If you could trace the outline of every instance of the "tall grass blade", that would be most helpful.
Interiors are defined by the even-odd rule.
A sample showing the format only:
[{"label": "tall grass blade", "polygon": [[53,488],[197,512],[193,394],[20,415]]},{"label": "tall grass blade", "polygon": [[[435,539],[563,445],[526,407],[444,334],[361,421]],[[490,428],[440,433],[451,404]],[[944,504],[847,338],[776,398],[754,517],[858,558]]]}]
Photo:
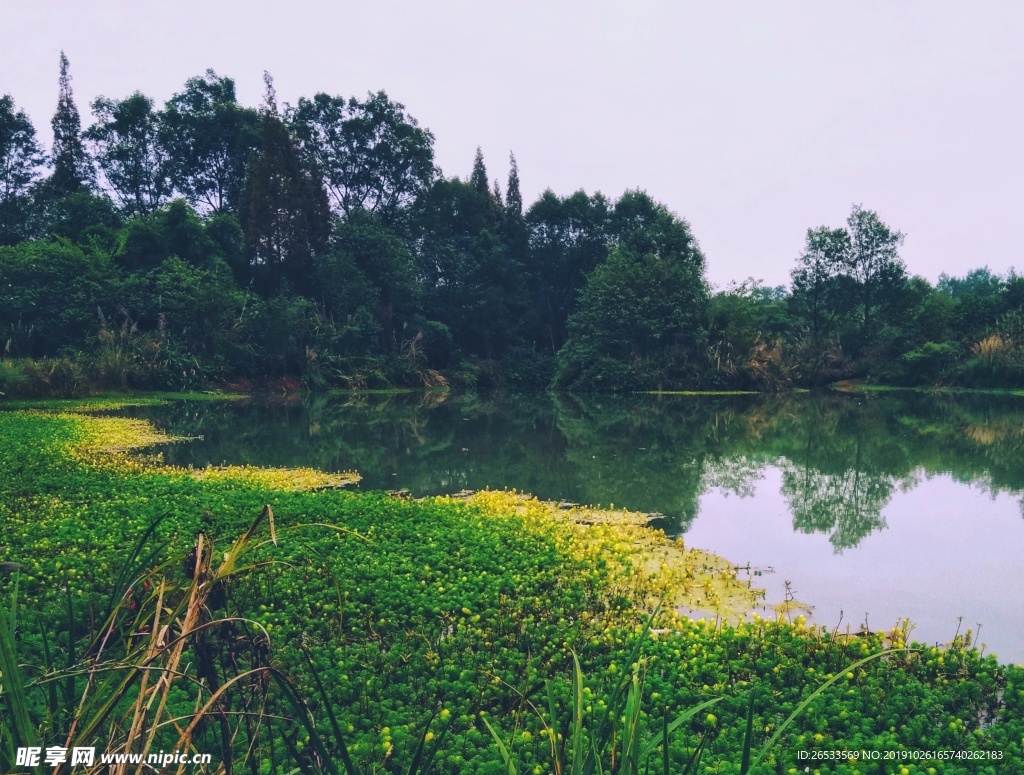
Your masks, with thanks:
[{"label": "tall grass blade", "polygon": [[749,703],[746,721],[746,725],[740,771],[740,775],[747,775],[750,765],[750,760],[753,732],[753,719],[755,694],[752,689]]},{"label": "tall grass blade", "polygon": [[17,605],[20,577],[20,573],[14,572],[14,586],[10,611],[10,638],[13,643],[16,638]]},{"label": "tall grass blade", "polygon": [[[701,703],[689,709],[678,716],[670,723],[667,726],[667,732],[670,733],[701,711],[721,701],[724,698],[718,697]],[[664,731],[655,736],[646,746],[643,751],[644,756],[648,755],[654,751],[666,739]]]},{"label": "tall grass blade", "polygon": [[10,727],[14,741],[14,747],[22,747],[34,745],[37,738],[37,732],[31,721],[22,675],[16,659],[15,643],[5,604],[0,603],[0,674],[10,721]]},{"label": "tall grass blade", "polygon": [[494,739],[501,755],[507,767],[508,775],[517,775],[517,771],[516,766],[509,751],[504,742],[497,733],[487,719],[480,717]]},{"label": "tall grass blade", "polygon": [[695,772],[697,767],[699,767],[707,740],[707,735],[703,734],[697,747],[691,755],[687,762],[686,766],[680,775],[690,775]]},{"label": "tall grass blade", "polygon": [[315,685],[327,714],[343,764],[347,772],[351,773],[357,771],[351,760],[340,726],[333,711],[333,708],[317,670],[309,655],[308,650],[303,647],[302,652],[313,677]]},{"label": "tall grass blade", "polygon": [[[592,775],[600,764],[600,760],[609,745],[614,745],[614,713],[603,716],[594,731],[592,739],[594,744],[592,755],[587,757],[582,775]],[[632,664],[637,661],[643,646],[649,634],[654,615],[652,615],[645,624],[627,660],[627,664]],[[608,704],[609,709],[621,707],[623,694],[627,691],[630,684],[627,680],[620,683],[616,688]]]},{"label": "tall grass blade", "polygon": [[631,677],[625,708],[623,732],[622,767],[628,775],[638,775],[639,735],[639,719],[641,699],[640,682],[638,672],[634,670]]},{"label": "tall grass blade", "polygon": [[545,686],[548,703],[549,713],[550,720],[548,726],[549,739],[555,764],[555,772],[560,775],[563,771],[561,755],[561,747],[559,746],[558,733],[560,726],[558,720],[555,699],[552,684],[549,680],[545,680]]},{"label": "tall grass blade", "polygon": [[[46,627],[40,622],[40,633],[43,650],[45,674],[49,675],[53,673],[53,664]],[[47,709],[51,718],[56,718],[60,710],[57,693],[57,685],[53,682],[48,682],[48,693],[47,697],[48,701]]]},{"label": "tall grass blade", "polygon": [[136,561],[144,548],[158,527],[171,512],[167,510],[151,522],[136,542],[126,561],[121,565],[121,571],[116,580],[110,596],[107,611],[101,621],[107,621],[120,605],[128,589],[130,581],[136,569]]},{"label": "tall grass blade", "polygon": [[[278,670],[274,668],[267,668],[305,729],[309,736],[310,743],[323,761],[325,770],[332,775],[340,775],[331,756],[325,747],[319,733],[312,722],[308,709],[285,676]],[[360,775],[359,771],[353,765],[346,753],[343,757],[343,762],[347,775]],[[301,766],[302,760],[295,751],[297,759]]]},{"label": "tall grass blade", "polygon": [[581,775],[583,767],[584,754],[583,735],[583,710],[584,706],[583,693],[583,678],[581,668],[577,654],[573,650],[573,720],[572,733],[573,761],[571,771],[572,775]]},{"label": "tall grass blade", "polygon": [[433,762],[451,726],[455,719],[455,715],[451,715],[440,733],[437,737],[432,748],[427,755],[421,770],[415,771],[411,766],[409,775],[418,775],[418,773],[425,775],[429,772]]},{"label": "tall grass blade", "polygon": [[[441,732],[434,744],[431,751],[425,760],[423,758],[428,733],[435,717],[432,717],[425,727],[419,741],[415,754],[406,775],[415,775],[424,774],[428,772],[434,757],[438,749],[452,722],[453,717],[450,717]],[[421,760],[423,763],[422,769],[420,769]]]},{"label": "tall grass blade", "polygon": [[670,775],[670,754],[669,750],[670,738],[670,732],[668,722],[668,714],[667,707],[663,713],[662,743],[663,775]]},{"label": "tall grass blade", "polygon": [[73,604],[70,587],[66,587],[66,618],[67,648],[66,663],[67,677],[64,683],[65,704],[69,708],[73,707],[76,694],[76,683],[74,673],[72,669],[75,663],[74,632],[74,617]]}]

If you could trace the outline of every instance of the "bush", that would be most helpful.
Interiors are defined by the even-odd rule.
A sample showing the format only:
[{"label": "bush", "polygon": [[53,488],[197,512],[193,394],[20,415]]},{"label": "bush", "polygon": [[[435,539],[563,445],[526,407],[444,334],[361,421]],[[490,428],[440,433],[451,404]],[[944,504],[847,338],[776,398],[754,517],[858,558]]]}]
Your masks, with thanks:
[{"label": "bush", "polygon": [[83,365],[76,357],[63,356],[56,358],[46,358],[34,361],[26,360],[22,362],[27,381],[25,388],[25,393],[36,396],[78,397],[86,395],[89,391],[89,384]]},{"label": "bush", "polygon": [[915,349],[903,354],[899,360],[899,364],[891,380],[900,384],[943,384],[955,376],[960,356],[960,348],[955,342],[944,342],[938,343],[930,341]]},{"label": "bush", "polygon": [[9,394],[20,394],[27,384],[28,380],[23,364],[17,361],[3,358],[0,362],[0,395]]}]

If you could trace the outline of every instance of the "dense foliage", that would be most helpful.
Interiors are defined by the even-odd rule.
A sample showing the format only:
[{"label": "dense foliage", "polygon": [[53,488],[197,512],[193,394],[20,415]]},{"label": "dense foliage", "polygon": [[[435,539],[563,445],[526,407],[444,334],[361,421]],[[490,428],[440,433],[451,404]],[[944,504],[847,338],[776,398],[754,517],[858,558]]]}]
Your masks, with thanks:
[{"label": "dense foliage", "polygon": [[434,136],[383,91],[360,98],[321,93],[278,107],[271,78],[259,109],[238,104],[233,80],[211,71],[191,79],[161,107],[141,92],[92,102],[93,123],[84,130],[72,91],[69,61],[62,53],[51,152],[44,153],[31,123],[10,95],[0,98],[0,336],[7,364],[0,391],[69,392],[96,385],[174,388],[228,382],[310,386],[550,385],[571,391],[734,388],[776,390],[855,377],[904,385],[1016,386],[1024,373],[1024,279],[980,269],[936,284],[908,275],[898,253],[903,235],[857,204],[843,227],[810,228],[787,287],[767,288],[752,279],[712,294],[704,277],[705,259],[687,223],[642,191],[627,191],[616,200],[580,191],[563,197],[549,190],[525,207],[514,155],[504,190],[490,176],[479,148],[467,179],[444,176],[434,163]]},{"label": "dense foliage", "polygon": [[[257,565],[206,600],[207,615],[244,617],[189,640],[182,664],[200,672],[167,695],[174,711],[187,716],[247,663],[259,666],[193,734],[196,750],[235,756],[235,768],[264,772],[330,768],[313,753],[309,729],[278,691],[259,682],[260,670],[277,668],[300,690],[329,755],[340,756],[341,737],[356,766],[406,773],[423,732],[444,737],[433,768],[450,773],[507,773],[484,720],[493,725],[523,772],[552,770],[552,744],[541,719],[570,718],[572,654],[577,653],[586,678],[579,709],[590,728],[607,714],[615,689],[637,669],[643,672],[643,703],[636,722],[648,742],[668,718],[715,697],[723,697],[711,715],[697,715],[673,734],[667,756],[679,768],[706,736],[702,773],[738,773],[747,711],[753,701],[755,745],[760,746],[811,691],[837,675],[846,676],[821,693],[785,732],[754,773],[790,772],[799,750],[864,749],[904,751],[946,749],[1001,752],[1001,760],[904,762],[908,773],[998,773],[1020,768],[1024,673],[956,643],[952,649],[900,652],[847,671],[854,662],[883,648],[881,635],[862,640],[796,625],[757,621],[731,629],[661,614],[659,633],[641,638],[646,587],[613,540],[581,541],[580,533],[498,492],[467,503],[442,498],[416,502],[379,493],[361,495],[322,487],[335,483],[312,471],[174,469],[117,450],[149,445],[161,437],[140,421],[51,411],[0,412],[0,509],[6,538],[0,552],[0,591],[5,607],[14,599],[19,660],[61,680],[28,685],[38,703],[28,723],[48,725],[54,742],[63,740],[89,669],[112,669],[144,630],[133,612],[152,606],[151,567],[159,566],[168,602],[189,586],[199,533],[222,554],[269,502],[277,522],[244,559]],[[110,580],[123,571],[134,581],[101,655],[87,649],[104,612],[116,607]],[[850,775],[875,771],[863,763],[823,761],[820,772]],[[158,519],[150,554],[125,552]],[[556,736],[553,748],[564,762],[572,756],[570,735]],[[265,731],[229,714],[267,713]],[[888,638],[898,648],[906,635],[897,629]],[[240,729],[233,747],[223,724]],[[10,739],[0,739],[0,762],[9,752]],[[111,745],[99,728],[96,745]],[[77,681],[55,667],[68,664]],[[551,679],[549,708],[543,680]]]}]

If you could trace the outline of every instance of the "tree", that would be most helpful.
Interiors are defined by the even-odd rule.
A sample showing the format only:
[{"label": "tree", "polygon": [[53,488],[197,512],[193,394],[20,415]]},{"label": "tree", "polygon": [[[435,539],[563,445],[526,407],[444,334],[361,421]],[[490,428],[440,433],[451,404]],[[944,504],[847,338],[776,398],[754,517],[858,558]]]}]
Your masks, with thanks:
[{"label": "tree", "polygon": [[437,173],[433,159],[433,135],[427,130],[420,128],[415,119],[407,114],[404,105],[391,101],[383,90],[362,101],[319,93],[311,100],[302,97],[290,117],[305,153],[322,172],[327,190],[337,210],[348,218],[358,211],[367,211],[389,224],[394,221],[400,210],[409,206],[433,181]]},{"label": "tree", "polygon": [[117,247],[113,255],[117,263],[131,272],[140,273],[154,269],[166,259],[174,257],[194,266],[201,267],[209,266],[218,252],[218,246],[208,234],[204,224],[185,201],[178,199],[152,213],[131,219],[120,233]]},{"label": "tree", "polygon": [[816,229],[807,229],[805,249],[797,259],[797,265],[791,273],[792,283],[791,312],[797,317],[801,318],[806,326],[815,349],[819,349],[825,339],[834,334],[839,300],[839,276],[849,262],[849,256],[852,249],[849,233],[843,228],[833,229],[823,226]]},{"label": "tree", "polygon": [[234,211],[238,205],[244,181],[247,163],[258,147],[258,114],[253,110],[237,104],[234,80],[219,76],[210,68],[205,74],[187,80],[184,91],[174,95],[165,105],[160,124],[160,143],[166,149],[172,185],[192,206],[204,213],[222,213]]},{"label": "tree", "polygon": [[712,295],[709,304],[709,351],[715,373],[723,386],[752,387],[761,390],[776,390],[788,387],[789,381],[787,370],[782,362],[782,341],[790,329],[784,287],[774,288],[764,286],[761,281],[749,278],[741,283],[731,283],[725,290]]},{"label": "tree", "polygon": [[649,254],[690,264],[703,273],[705,260],[690,230],[688,223],[675,215],[664,205],[653,200],[646,192],[639,190],[628,190],[616,202],[609,221],[609,229],[614,242],[638,254]]},{"label": "tree", "polygon": [[328,310],[339,315],[351,315],[360,306],[366,307],[375,316],[379,333],[378,350],[385,352],[400,348],[399,333],[416,312],[419,293],[411,253],[403,241],[377,218],[368,213],[358,213],[338,226],[332,238],[331,250],[317,264],[317,288]]},{"label": "tree", "polygon": [[125,212],[132,217],[152,212],[168,200],[171,189],[166,151],[158,140],[159,114],[154,112],[152,100],[138,91],[123,100],[112,100],[101,96],[93,102],[92,109],[97,121],[85,132],[84,137],[91,143],[94,156],[108,187]]},{"label": "tree", "polygon": [[478,194],[485,197],[490,197],[490,185],[481,148],[478,146],[476,150],[473,166],[469,181],[471,185]]},{"label": "tree", "polygon": [[525,261],[527,282],[532,308],[527,321],[528,336],[536,348],[553,356],[565,342],[567,320],[576,307],[579,293],[590,273],[607,257],[610,245],[609,222],[611,204],[600,193],[590,196],[581,190],[562,199],[549,189],[529,209],[525,217],[528,239],[528,248]]},{"label": "tree", "polygon": [[495,358],[505,354],[510,346],[518,341],[521,317],[525,306],[525,285],[521,266],[510,254],[500,237],[501,223],[489,188],[481,192],[473,184],[452,179],[436,182],[415,206],[411,225],[418,269],[424,289],[424,310],[427,317],[448,327],[458,347],[465,353],[485,358]]},{"label": "tree", "polygon": [[46,241],[38,240],[0,248],[0,339],[11,354],[23,357],[37,357],[56,354],[62,348],[83,349],[99,326],[98,309],[110,314],[114,311],[112,302],[117,298],[116,281],[109,258],[101,252],[87,250],[64,241]]},{"label": "tree", "polygon": [[54,201],[66,195],[92,188],[94,172],[82,141],[80,115],[73,99],[68,59],[62,50],[60,58],[59,93],[57,108],[51,123],[54,136],[51,158],[53,171],[46,185],[47,198]]},{"label": "tree", "polygon": [[505,197],[505,211],[510,218],[519,219],[523,219],[523,202],[520,187],[520,181],[517,162],[514,153],[510,152],[509,157],[510,165]]},{"label": "tree", "polygon": [[573,390],[627,390],[693,387],[704,368],[708,289],[702,273],[702,263],[649,253],[640,255],[621,245],[613,249],[607,260],[595,269],[583,290],[578,308],[569,320],[569,338],[558,354],[558,369],[555,379],[556,386]]},{"label": "tree", "polygon": [[523,205],[517,164],[514,154],[510,152],[509,157],[510,164],[505,195],[503,211],[503,234],[505,243],[512,259],[522,266],[526,266],[529,243],[527,227],[523,212]]},{"label": "tree", "polygon": [[887,227],[874,211],[865,210],[859,205],[854,205],[847,222],[850,239],[850,248],[844,263],[845,272],[853,281],[853,287],[861,323],[862,342],[869,343],[875,335],[877,319],[882,309],[894,302],[906,279],[905,266],[898,254],[898,247],[903,243],[904,235]]},{"label": "tree", "polygon": [[37,176],[37,169],[43,164],[44,156],[35,138],[35,130],[28,116],[21,110],[16,111],[14,102],[10,95],[5,95],[0,98],[0,245],[12,245],[28,237],[31,205],[29,188]]},{"label": "tree", "polygon": [[272,82],[268,75],[265,104],[260,113],[260,148],[247,176],[241,199],[240,218],[246,247],[255,276],[264,291],[276,290],[285,279],[299,292],[309,292],[312,281],[311,273],[314,256],[325,247],[330,231],[330,214],[326,191],[318,174],[304,163],[295,139],[277,113]]}]

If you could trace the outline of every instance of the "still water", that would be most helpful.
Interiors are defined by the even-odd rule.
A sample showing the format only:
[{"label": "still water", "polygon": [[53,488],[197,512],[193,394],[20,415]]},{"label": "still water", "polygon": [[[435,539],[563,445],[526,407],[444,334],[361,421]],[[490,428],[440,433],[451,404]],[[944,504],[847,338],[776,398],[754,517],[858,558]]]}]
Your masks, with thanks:
[{"label": "still water", "polygon": [[665,515],[660,524],[669,532],[753,570],[770,603],[782,601],[787,591],[814,607],[813,620],[831,626],[888,629],[905,616],[914,622],[914,639],[940,644],[971,628],[984,648],[1004,660],[1024,663],[1024,398],[889,393],[775,397],[626,396],[578,399],[546,396],[461,397],[430,394],[316,396],[302,401],[183,402],[136,411],[172,433],[203,438],[165,450],[169,463],[200,466],[227,463],[359,471],[364,489],[407,490],[417,496],[486,488],[515,488],[545,499],[617,506]]}]

